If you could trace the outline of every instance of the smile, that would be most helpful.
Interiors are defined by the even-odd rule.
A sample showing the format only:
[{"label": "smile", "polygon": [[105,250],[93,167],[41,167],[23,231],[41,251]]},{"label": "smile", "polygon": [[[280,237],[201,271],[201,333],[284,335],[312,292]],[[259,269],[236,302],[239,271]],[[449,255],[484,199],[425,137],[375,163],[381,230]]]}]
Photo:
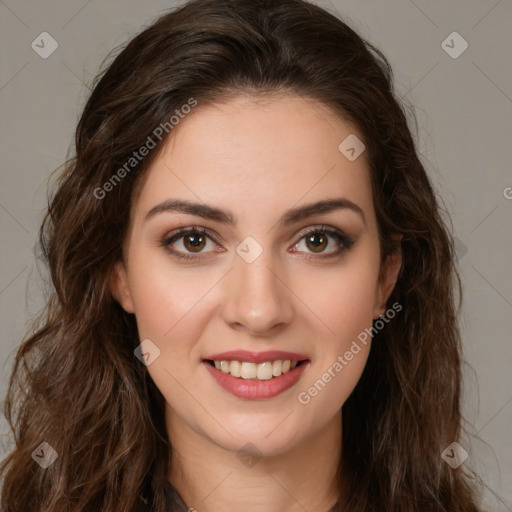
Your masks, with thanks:
[{"label": "smile", "polygon": [[203,365],[214,380],[220,387],[234,396],[248,400],[260,400],[275,397],[294,386],[298,381],[311,362],[305,355],[279,351],[272,351],[261,353],[242,351],[232,351],[210,356],[202,361]]},{"label": "smile", "polygon": [[234,360],[230,361],[223,360],[219,361],[209,361],[216,369],[229,374],[237,378],[246,379],[269,380],[280,376],[294,369],[297,365],[304,361],[279,360],[263,362],[258,364],[250,362]]}]

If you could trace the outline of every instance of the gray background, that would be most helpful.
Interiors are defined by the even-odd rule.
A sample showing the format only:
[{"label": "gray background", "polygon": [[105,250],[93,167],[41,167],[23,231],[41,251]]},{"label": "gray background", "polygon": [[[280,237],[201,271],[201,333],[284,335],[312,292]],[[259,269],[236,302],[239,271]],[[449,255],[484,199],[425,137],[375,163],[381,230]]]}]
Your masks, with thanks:
[{"label": "gray background", "polygon": [[[512,324],[512,241],[510,226],[512,218],[512,77],[510,56],[512,48],[512,2],[508,0],[413,0],[322,0],[317,3],[342,16],[353,28],[383,51],[393,66],[398,94],[415,107],[419,125],[417,140],[423,160],[453,220],[465,295],[462,323],[466,359],[464,409],[473,435],[464,446],[470,454],[467,463],[481,473],[486,481],[486,505],[493,511],[512,511],[512,444],[509,437],[512,424],[511,345],[509,341]],[[114,47],[128,40],[164,10],[177,4],[169,1],[101,0],[8,0],[0,2],[1,71],[0,86],[1,187],[0,192],[1,259],[0,281],[2,372],[0,391],[3,397],[15,350],[44,301],[34,246],[46,203],[46,187],[49,174],[63,163],[91,82],[105,56]],[[45,30],[58,42],[57,51],[43,60],[30,45]],[[456,30],[470,46],[455,59],[443,49],[442,42]],[[446,40],[454,52],[462,49],[461,40]],[[3,452],[10,445],[2,435]],[[0,431],[7,432],[3,421]]]}]

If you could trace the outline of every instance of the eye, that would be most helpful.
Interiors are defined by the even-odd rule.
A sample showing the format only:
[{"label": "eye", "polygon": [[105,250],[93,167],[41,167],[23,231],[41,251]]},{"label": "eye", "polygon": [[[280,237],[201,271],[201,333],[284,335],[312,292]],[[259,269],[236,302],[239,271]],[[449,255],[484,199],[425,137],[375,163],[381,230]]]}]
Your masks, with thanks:
[{"label": "eye", "polygon": [[[354,240],[338,229],[325,226],[309,228],[307,231],[300,234],[301,238],[293,247],[292,252],[305,252],[307,258],[327,258],[336,256],[349,249],[354,244]],[[167,252],[180,259],[190,261],[197,261],[205,257],[200,254],[211,252],[218,247],[214,235],[204,228],[193,226],[192,227],[182,228],[166,237],[161,243]],[[209,242],[214,246],[210,250],[206,250]],[[332,249],[326,252],[325,248]]]},{"label": "eye", "polygon": [[[354,244],[354,240],[338,229],[332,228],[326,226],[322,226],[308,229],[302,236],[299,242],[295,244],[293,252],[305,252],[314,257],[317,253],[319,258],[332,257],[338,255],[344,251],[349,249]],[[329,247],[332,250],[324,250]]]},{"label": "eye", "polygon": [[[162,244],[168,252],[172,253],[172,255],[185,260],[197,260],[202,256],[199,256],[207,246],[209,241],[215,241],[212,235],[204,228],[194,226],[182,229],[167,237],[162,242]],[[216,245],[214,242],[213,244],[215,249]],[[173,248],[168,247],[173,245]]]}]

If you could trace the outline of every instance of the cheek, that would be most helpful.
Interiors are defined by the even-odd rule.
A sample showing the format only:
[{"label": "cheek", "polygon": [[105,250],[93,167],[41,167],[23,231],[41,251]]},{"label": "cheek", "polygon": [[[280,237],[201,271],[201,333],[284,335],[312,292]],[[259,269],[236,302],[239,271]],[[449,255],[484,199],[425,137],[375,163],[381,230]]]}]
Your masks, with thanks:
[{"label": "cheek", "polygon": [[376,296],[376,289],[379,269],[377,259],[370,256],[366,258],[359,255],[329,269],[320,269],[307,268],[300,273],[300,278],[296,278],[296,292],[303,302],[304,307],[300,310],[309,317],[316,316],[318,320],[318,325],[324,341],[321,345],[328,351],[334,349],[342,349],[344,345],[372,323],[373,313]]},{"label": "cheek", "polygon": [[191,397],[196,395],[195,383],[200,371],[201,346],[198,342],[201,338],[212,311],[211,297],[208,293],[218,280],[212,272],[207,273],[199,268],[180,270],[157,257],[153,262],[142,261],[137,275],[135,264],[133,268],[135,276],[131,284],[134,298],[137,323],[140,339],[150,338],[160,350],[160,355],[147,369],[153,381],[173,410],[180,411],[180,415],[194,422],[197,411],[195,406],[191,406]]},{"label": "cheek", "polygon": [[316,348],[317,363],[312,365],[310,378],[302,385],[297,398],[298,402],[311,410],[321,410],[328,416],[335,414],[347,399],[357,384],[366,364],[371,345],[371,331],[377,271],[372,265],[354,265],[344,271],[340,271],[321,281],[321,288],[307,304],[309,308],[317,314],[323,327],[317,331]]},{"label": "cheek", "polygon": [[150,339],[158,348],[160,352],[158,358],[147,368],[153,380],[168,402],[180,409],[185,409],[190,397],[186,390],[192,390],[191,383],[199,372],[202,346],[197,342],[202,339],[205,327],[209,320],[214,309],[215,285],[220,279],[211,269],[196,267],[180,268],[166,260],[167,256],[154,255],[149,251],[145,254],[132,254],[130,286],[134,303],[138,331],[140,339]]},{"label": "cheek", "polygon": [[[324,416],[331,417],[341,408],[356,386],[366,365],[371,345],[371,330],[379,269],[378,250],[362,251],[356,256],[329,272],[322,273],[312,270],[302,276],[300,283],[303,288],[298,293],[301,297],[308,296],[307,306],[320,320],[315,341],[317,361],[311,368],[311,374],[298,391],[297,401],[304,407],[303,412],[315,424]],[[313,293],[311,283],[316,283],[317,287]],[[312,411],[323,411],[319,417]],[[305,294],[309,289],[310,295]]]},{"label": "cheek", "polygon": [[150,337],[171,341],[177,331],[183,330],[185,326],[189,327],[194,324],[193,319],[197,318],[200,302],[215,282],[212,272],[208,273],[203,269],[180,268],[167,262],[165,257],[157,257],[133,258],[132,274],[130,283],[140,336]]},{"label": "cheek", "polygon": [[301,406],[303,418],[310,418],[312,425],[320,425],[325,418],[331,418],[340,410],[355,388],[364,370],[370,350],[370,343],[364,344],[356,340],[348,345],[347,350],[342,351],[334,357],[327,358],[320,369],[298,390],[297,401]]}]

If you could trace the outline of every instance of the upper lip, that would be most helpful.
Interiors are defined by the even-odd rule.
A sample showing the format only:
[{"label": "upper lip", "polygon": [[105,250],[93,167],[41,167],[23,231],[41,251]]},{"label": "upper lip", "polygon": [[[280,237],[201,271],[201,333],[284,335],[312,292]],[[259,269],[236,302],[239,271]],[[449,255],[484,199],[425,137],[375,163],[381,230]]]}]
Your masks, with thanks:
[{"label": "upper lip", "polygon": [[222,361],[223,360],[231,360],[256,363],[261,363],[270,361],[283,360],[300,361],[309,359],[308,355],[292,352],[275,350],[262,352],[255,352],[243,350],[233,350],[225,352],[213,354],[204,358],[206,360]]}]

